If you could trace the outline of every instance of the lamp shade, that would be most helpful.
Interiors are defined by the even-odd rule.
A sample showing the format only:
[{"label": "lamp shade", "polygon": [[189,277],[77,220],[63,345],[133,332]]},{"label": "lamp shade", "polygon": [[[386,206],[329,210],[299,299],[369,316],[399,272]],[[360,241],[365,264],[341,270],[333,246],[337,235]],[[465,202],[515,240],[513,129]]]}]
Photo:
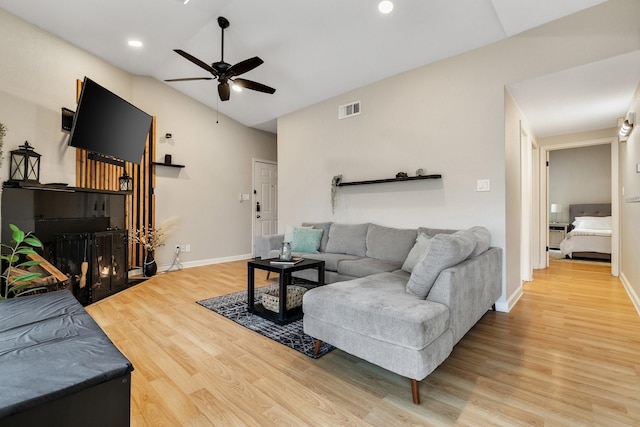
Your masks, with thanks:
[{"label": "lamp shade", "polygon": [[551,204],[550,208],[550,212],[553,213],[558,213],[562,211],[561,206],[558,204],[554,204],[556,203],[552,204]]}]

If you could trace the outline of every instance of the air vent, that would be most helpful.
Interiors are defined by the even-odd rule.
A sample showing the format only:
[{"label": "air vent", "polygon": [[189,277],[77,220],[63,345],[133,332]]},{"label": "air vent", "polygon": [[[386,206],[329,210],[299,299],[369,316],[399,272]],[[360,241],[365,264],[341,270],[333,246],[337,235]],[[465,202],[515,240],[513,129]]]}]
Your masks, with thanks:
[{"label": "air vent", "polygon": [[356,101],[351,103],[339,106],[339,114],[338,118],[341,119],[354,116],[360,114],[361,110],[360,105],[360,101]]}]

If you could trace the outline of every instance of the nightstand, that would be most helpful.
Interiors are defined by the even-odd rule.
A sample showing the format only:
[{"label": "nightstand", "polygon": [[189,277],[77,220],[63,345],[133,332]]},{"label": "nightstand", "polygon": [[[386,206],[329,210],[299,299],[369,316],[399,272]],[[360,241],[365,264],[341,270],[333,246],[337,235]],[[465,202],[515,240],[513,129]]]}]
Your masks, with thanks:
[{"label": "nightstand", "polygon": [[550,249],[559,249],[559,245],[566,236],[569,223],[549,223],[549,235],[548,244]]}]

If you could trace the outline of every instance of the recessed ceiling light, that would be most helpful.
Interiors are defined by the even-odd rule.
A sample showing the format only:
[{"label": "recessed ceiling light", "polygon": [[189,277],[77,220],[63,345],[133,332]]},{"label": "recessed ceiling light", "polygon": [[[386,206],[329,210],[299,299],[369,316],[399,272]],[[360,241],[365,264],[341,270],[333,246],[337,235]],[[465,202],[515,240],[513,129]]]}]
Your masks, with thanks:
[{"label": "recessed ceiling light", "polygon": [[128,43],[129,46],[134,47],[142,47],[143,45],[143,43],[139,40],[129,40]]},{"label": "recessed ceiling light", "polygon": [[183,4],[187,5],[186,4],[190,1],[188,0],[183,0]]},{"label": "recessed ceiling light", "polygon": [[378,8],[381,13],[386,14],[390,13],[393,9],[394,6],[392,2],[388,0],[384,0],[379,3]]}]

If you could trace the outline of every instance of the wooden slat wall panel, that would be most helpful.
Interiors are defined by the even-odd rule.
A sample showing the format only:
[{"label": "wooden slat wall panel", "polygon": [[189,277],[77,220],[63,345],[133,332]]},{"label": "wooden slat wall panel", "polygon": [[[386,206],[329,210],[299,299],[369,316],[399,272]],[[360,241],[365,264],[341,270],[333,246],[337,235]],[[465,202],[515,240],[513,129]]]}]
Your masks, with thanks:
[{"label": "wooden slat wall panel", "polygon": [[[146,143],[142,160],[140,164],[125,162],[124,167],[114,165],[89,159],[87,150],[76,149],[76,187],[114,191],[119,191],[119,177],[123,175],[125,170],[133,179],[133,191],[125,196],[125,223],[128,231],[143,229],[150,227],[155,228],[155,213],[153,188],[155,187],[155,170],[152,164],[155,158],[156,144],[156,118],[153,117],[150,131]],[[129,269],[143,264],[144,252],[142,246],[135,244],[130,244],[128,265]],[[79,100],[83,81],[78,80],[76,89],[77,93],[77,100]]]}]

